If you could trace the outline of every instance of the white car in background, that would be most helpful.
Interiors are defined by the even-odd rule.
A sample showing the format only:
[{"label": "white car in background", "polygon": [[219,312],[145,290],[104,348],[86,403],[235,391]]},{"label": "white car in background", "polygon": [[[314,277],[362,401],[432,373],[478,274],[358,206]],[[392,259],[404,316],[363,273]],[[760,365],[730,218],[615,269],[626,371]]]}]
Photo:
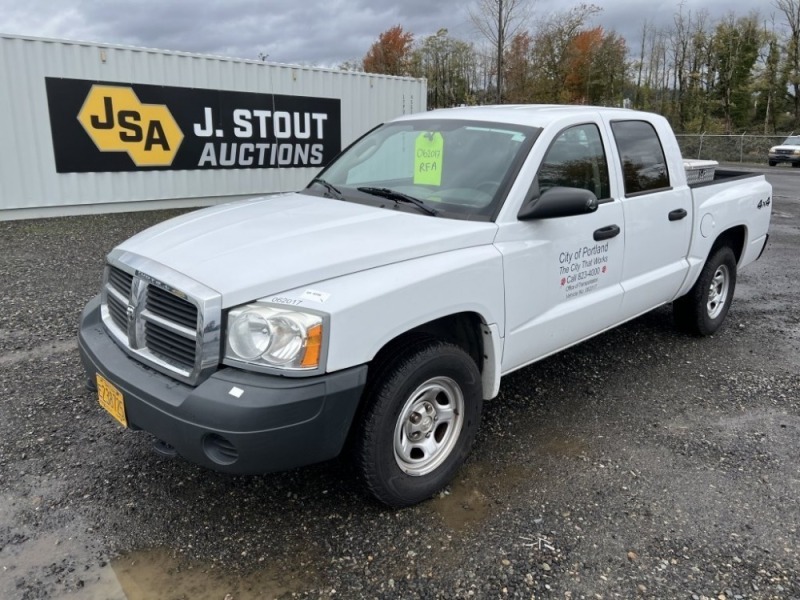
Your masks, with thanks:
[{"label": "white car in background", "polygon": [[768,158],[768,162],[769,166],[775,166],[780,163],[785,162],[789,163],[794,167],[800,167],[800,136],[790,136],[780,145],[770,148]]}]

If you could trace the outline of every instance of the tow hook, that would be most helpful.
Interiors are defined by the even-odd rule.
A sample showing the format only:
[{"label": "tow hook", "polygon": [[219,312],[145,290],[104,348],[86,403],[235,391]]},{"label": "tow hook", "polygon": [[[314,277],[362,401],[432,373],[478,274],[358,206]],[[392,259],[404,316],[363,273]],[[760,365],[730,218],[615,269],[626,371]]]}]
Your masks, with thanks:
[{"label": "tow hook", "polygon": [[169,458],[173,458],[177,456],[177,452],[174,447],[167,443],[162,440],[155,438],[152,446],[154,451],[161,456]]}]

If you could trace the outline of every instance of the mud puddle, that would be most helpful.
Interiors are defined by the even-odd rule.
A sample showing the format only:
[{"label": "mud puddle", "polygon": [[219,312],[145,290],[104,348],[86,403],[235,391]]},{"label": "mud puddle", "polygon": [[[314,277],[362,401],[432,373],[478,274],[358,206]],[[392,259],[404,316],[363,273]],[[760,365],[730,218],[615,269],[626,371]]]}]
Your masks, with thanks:
[{"label": "mud puddle", "polygon": [[[471,462],[464,467],[451,485],[443,492],[426,504],[443,522],[447,527],[457,532],[477,526],[493,515],[497,506],[501,506],[506,498],[514,494],[520,488],[535,485],[535,480],[540,476],[538,465],[528,465],[517,463],[501,465],[484,462]],[[523,443],[532,445],[540,456],[554,458],[579,458],[587,455],[587,442],[581,438],[567,435],[562,431],[543,427],[541,432],[525,434]]]},{"label": "mud puddle", "polygon": [[556,457],[571,458],[579,458],[584,457],[587,453],[587,444],[583,439],[554,430],[544,435],[532,438],[538,453]]},{"label": "mud puddle", "polygon": [[82,593],[73,596],[88,600],[227,600],[270,600],[277,599],[299,592],[314,589],[314,584],[309,573],[288,573],[268,565],[249,572],[236,573],[215,564],[176,558],[166,548],[134,552],[117,558],[96,573],[92,584],[86,586]]},{"label": "mud puddle", "polygon": [[441,519],[447,527],[455,531],[461,531],[484,521],[491,513],[492,501],[488,494],[488,482],[484,480],[485,466],[474,464],[462,469],[462,474],[457,477],[447,490],[441,493],[427,504]]}]

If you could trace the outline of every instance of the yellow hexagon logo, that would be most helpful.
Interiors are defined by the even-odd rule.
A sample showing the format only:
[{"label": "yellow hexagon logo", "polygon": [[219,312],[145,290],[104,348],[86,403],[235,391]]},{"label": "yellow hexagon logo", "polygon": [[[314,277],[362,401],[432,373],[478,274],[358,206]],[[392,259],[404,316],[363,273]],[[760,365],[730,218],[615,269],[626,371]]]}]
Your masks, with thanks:
[{"label": "yellow hexagon logo", "polygon": [[127,152],[137,167],[170,166],[183,140],[184,136],[166,105],[142,104],[133,90],[128,87],[93,85],[78,115],[78,120],[101,152]]}]

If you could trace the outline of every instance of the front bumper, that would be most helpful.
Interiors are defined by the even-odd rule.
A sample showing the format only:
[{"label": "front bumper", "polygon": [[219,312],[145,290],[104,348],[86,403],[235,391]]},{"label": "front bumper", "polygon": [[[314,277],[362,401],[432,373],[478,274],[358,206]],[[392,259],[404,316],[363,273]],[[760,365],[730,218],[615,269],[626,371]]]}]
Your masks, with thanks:
[{"label": "front bumper", "polygon": [[319,462],[335,457],[341,452],[366,381],[367,365],[315,377],[293,378],[261,374],[223,367],[196,387],[185,385],[153,370],[130,358],[107,334],[100,319],[100,300],[99,295],[87,305],[82,315],[79,331],[79,347],[83,364],[92,382],[98,372],[122,392],[129,428],[136,430],[145,430],[170,445],[187,460],[214,470],[240,474],[267,473]]},{"label": "front bumper", "polygon": [[788,154],[776,154],[770,153],[768,156],[768,162],[782,163],[783,162],[794,164],[800,163],[800,155]]}]

